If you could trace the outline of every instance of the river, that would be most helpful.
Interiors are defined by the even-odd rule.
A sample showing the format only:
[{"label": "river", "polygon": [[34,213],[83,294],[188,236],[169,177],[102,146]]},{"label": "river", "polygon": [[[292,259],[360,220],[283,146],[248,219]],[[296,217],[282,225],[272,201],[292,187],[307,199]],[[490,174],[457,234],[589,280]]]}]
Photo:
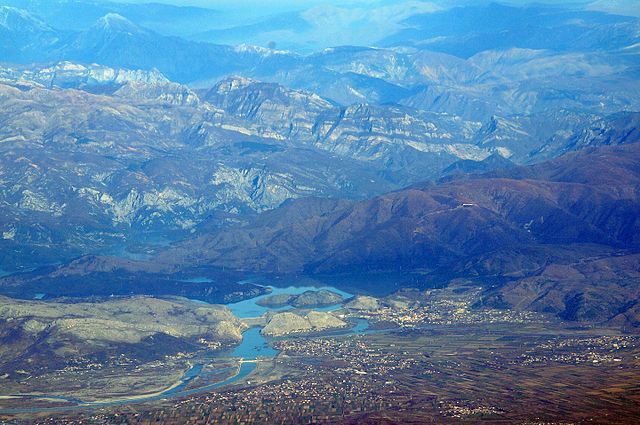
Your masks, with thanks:
[{"label": "river", "polygon": [[[76,399],[45,395],[13,395],[9,397],[29,399],[45,399],[58,400],[75,404],[71,406],[42,408],[2,409],[0,413],[28,413],[49,412],[117,406],[186,396],[221,387],[241,380],[247,376],[255,369],[256,365],[254,361],[260,358],[272,358],[279,353],[261,333],[259,327],[252,327],[243,332],[243,340],[239,345],[225,352],[215,354],[215,358],[242,359],[238,367],[219,369],[214,373],[222,373],[237,369],[236,373],[225,379],[216,383],[192,389],[187,389],[188,385],[194,380],[202,375],[204,365],[200,363],[194,365],[183,374],[180,384],[164,391],[151,395],[104,402],[89,402]],[[352,294],[331,286],[299,286],[292,285],[284,287],[268,286],[272,290],[267,294],[239,302],[227,305],[236,316],[240,318],[258,317],[269,311],[281,311],[293,308],[289,306],[274,308],[257,305],[258,301],[271,295],[280,294],[289,294],[296,295],[307,291],[324,289],[338,293],[345,299],[352,298]],[[335,334],[340,335],[351,333],[358,334],[368,332],[368,322],[360,318],[351,329],[323,333],[327,335]],[[340,308],[342,304],[337,304],[315,309],[316,310],[330,311]],[[194,278],[205,283],[207,278]]]}]

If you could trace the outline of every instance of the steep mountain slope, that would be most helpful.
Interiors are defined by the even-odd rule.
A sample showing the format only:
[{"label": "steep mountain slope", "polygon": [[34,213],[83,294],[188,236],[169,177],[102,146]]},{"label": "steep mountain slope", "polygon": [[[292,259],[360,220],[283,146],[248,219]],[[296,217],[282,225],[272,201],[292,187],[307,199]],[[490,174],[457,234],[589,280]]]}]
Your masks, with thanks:
[{"label": "steep mountain slope", "polygon": [[503,169],[493,176],[456,180],[433,187],[408,189],[351,205],[341,210],[296,221],[256,220],[254,224],[222,231],[187,244],[188,258],[200,258],[199,262],[234,268],[275,272],[319,272],[357,270],[384,270],[390,268],[432,268],[454,264],[462,259],[502,247],[532,244],[593,243],[621,247],[637,247],[640,242],[638,190],[640,182],[640,144],[633,144],[615,149],[591,150],[569,155],[537,166]]},{"label": "steep mountain slope", "polygon": [[265,55],[261,52],[252,50],[239,50],[229,46],[195,42],[176,37],[165,36],[137,25],[120,14],[110,12],[96,20],[93,25],[80,31],[62,31],[52,28],[33,15],[22,9],[3,7],[0,17],[2,23],[1,30],[3,34],[3,61],[27,64],[34,62],[57,61],[65,60],[86,63],[97,63],[109,66],[149,70],[156,68],[173,80],[183,82],[205,79],[217,78],[244,69],[251,69],[259,65],[263,69],[284,68],[296,55]]},{"label": "steep mountain slope", "polygon": [[[95,252],[124,239],[129,241],[162,239],[190,232],[206,221],[218,226],[226,220],[277,206],[288,198],[313,195],[334,196],[361,196],[394,187],[378,178],[378,169],[348,158],[338,158],[321,150],[288,145],[282,146],[275,141],[245,134],[240,126],[234,131],[223,129],[217,114],[210,106],[183,105],[160,87],[146,85],[126,93],[131,87],[128,83],[112,97],[71,90],[32,88],[24,91],[12,86],[0,86],[3,126],[0,137],[2,154],[2,201],[3,263],[20,265],[23,261],[46,262],[89,251]],[[204,123],[210,123],[206,145],[197,133]]]},{"label": "steep mountain slope", "polygon": [[109,13],[116,13],[125,17],[138,25],[166,35],[179,35],[193,32],[193,27],[201,29],[211,26],[215,27],[217,22],[222,17],[220,11],[204,8],[182,6],[183,7],[160,3],[137,3],[115,2],[104,0],[1,0],[0,4],[21,8],[33,15],[38,17],[52,27],[68,31],[78,31],[85,30],[93,25],[95,21]]},{"label": "steep mountain slope", "polygon": [[200,96],[188,87],[172,82],[158,72],[63,62],[41,66],[0,68],[1,149],[2,239],[4,264],[49,263],[87,252],[104,252],[119,243],[160,243],[276,207],[287,199],[310,196],[361,198],[392,190],[438,174],[440,170],[460,157],[489,155],[471,144],[452,143],[452,139],[467,140],[474,127],[454,118],[412,111],[406,108],[360,105],[342,109],[312,93],[295,91],[276,85],[238,78],[226,79]]},{"label": "steep mountain slope", "polygon": [[[326,204],[312,215],[298,214],[298,210],[307,208],[304,199],[270,212],[250,224],[227,229],[183,243],[159,256],[158,261],[221,267],[249,272],[294,273],[331,273],[420,271],[427,280],[444,281],[457,277],[475,278],[514,282],[489,291],[493,303],[553,312],[572,320],[599,321],[612,320],[639,302],[632,257],[627,254],[640,249],[640,143],[625,146],[588,149],[530,167],[503,168],[490,174],[454,180],[434,186],[416,187],[344,206]],[[603,259],[596,271],[610,264],[612,276],[606,283],[595,284],[595,271],[588,269],[594,260]],[[558,267],[579,268],[582,277],[557,273],[549,275],[554,263]],[[550,284],[558,294],[545,300],[545,290]],[[536,303],[526,303],[518,293],[527,291]],[[598,298],[599,291],[611,291],[611,297]],[[592,306],[599,299],[606,300],[601,308]],[[575,298],[582,288],[590,294]],[[629,319],[618,319],[627,324],[635,313],[629,312]],[[629,260],[614,260],[620,254]],[[556,299],[556,307],[549,307],[552,299]]]},{"label": "steep mountain slope", "polygon": [[628,143],[636,141],[640,139],[640,113],[628,112],[622,112],[598,120],[574,136],[566,148],[573,150],[583,149],[584,147],[593,146],[614,145]]},{"label": "steep mountain slope", "polygon": [[47,65],[0,68],[2,117],[2,189],[3,264],[47,263],[89,252],[134,255],[125,251],[108,251],[117,243],[165,243],[195,232],[201,232],[277,206],[287,199],[314,196],[364,198],[440,176],[454,161],[471,161],[464,168],[483,168],[485,159],[497,153],[515,162],[530,161],[583,147],[632,142],[637,114],[627,113],[606,117],[559,110],[507,118],[494,116],[485,126],[447,114],[426,112],[395,105],[355,104],[343,107],[312,93],[239,77],[224,79],[209,90],[196,91],[168,80],[159,72],[62,62]]},{"label": "steep mountain slope", "polygon": [[34,60],[42,54],[42,50],[55,46],[63,35],[58,32],[40,20],[21,9],[7,6],[0,6],[0,55],[3,61],[26,62]]},{"label": "steep mountain slope", "polygon": [[607,322],[614,325],[633,328],[640,327],[640,287],[637,282],[640,277],[640,256],[636,254],[612,256],[596,256],[572,262],[556,262],[550,261],[542,266],[533,276],[515,280],[496,290],[489,290],[484,300],[484,305],[505,306],[556,314],[565,320],[589,322]]},{"label": "steep mountain slope", "polygon": [[[209,44],[199,44],[176,38],[163,36],[140,27],[118,14],[110,13],[100,18],[92,27],[75,35],[73,40],[56,51],[50,53],[51,58],[59,57],[74,61],[89,63],[95,62],[111,66],[146,69],[157,68],[173,80],[186,81],[193,79],[197,75],[202,75],[206,68],[214,67],[218,76],[233,68],[237,57],[231,48]],[[181,64],[189,64],[188,68]]]},{"label": "steep mountain slope", "polygon": [[[242,78],[231,78],[222,81],[202,97],[231,115],[241,118],[255,133],[278,139],[291,139],[342,155],[362,160],[370,161],[398,156],[415,159],[427,158],[429,154],[443,154],[447,160],[451,157],[484,159],[491,151],[475,148],[469,139],[477,129],[477,124],[468,122],[443,114],[427,113],[393,105],[354,104],[346,107],[339,107],[309,92],[292,90],[276,84],[259,82]],[[432,171],[423,170],[419,173],[423,176],[431,175],[441,161],[431,155]],[[390,172],[397,168],[386,162]],[[418,169],[420,162],[414,161],[413,167]]]},{"label": "steep mountain slope", "polygon": [[248,223],[214,231],[169,247],[147,262],[123,261],[108,257],[84,258],[66,265],[4,278],[0,282],[2,292],[24,297],[47,290],[60,295],[81,296],[88,291],[132,291],[131,283],[136,282],[135,293],[161,290],[198,297],[224,297],[224,287],[205,295],[198,292],[210,286],[187,283],[186,277],[207,270],[215,274],[223,270],[243,273],[312,274],[399,272],[417,274],[410,285],[445,285],[453,279],[472,279],[485,288],[483,304],[554,313],[567,320],[602,322],[623,326],[637,326],[640,301],[637,283],[637,253],[640,249],[640,142],[626,145],[584,149],[535,166],[502,168],[483,175],[464,175],[436,185],[422,185],[358,202],[321,199],[302,199],[285,202],[281,207],[264,213]]},{"label": "steep mountain slope", "polygon": [[516,165],[506,158],[498,154],[494,154],[481,161],[465,160],[461,160],[454,163],[442,171],[442,175],[446,177],[464,174],[483,174],[497,169],[514,167]]},{"label": "steep mountain slope", "polygon": [[218,83],[213,88],[203,95],[203,99],[237,117],[257,125],[255,131],[266,135],[271,134],[276,138],[294,137],[310,140],[313,136],[313,127],[316,121],[323,115],[330,115],[334,106],[326,100],[312,93],[291,90],[274,83],[264,83],[243,78],[229,78]]}]

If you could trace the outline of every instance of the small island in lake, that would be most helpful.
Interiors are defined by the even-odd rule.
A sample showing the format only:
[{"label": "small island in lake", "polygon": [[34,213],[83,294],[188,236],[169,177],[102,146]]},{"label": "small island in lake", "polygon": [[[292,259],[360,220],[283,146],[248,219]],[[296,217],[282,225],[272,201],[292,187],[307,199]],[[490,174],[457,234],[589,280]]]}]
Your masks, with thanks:
[{"label": "small island in lake", "polygon": [[303,293],[298,295],[286,294],[275,294],[256,301],[256,304],[264,307],[275,308],[289,305],[298,308],[305,308],[322,307],[334,305],[341,303],[344,299],[341,295],[325,289],[317,291],[306,291]]}]

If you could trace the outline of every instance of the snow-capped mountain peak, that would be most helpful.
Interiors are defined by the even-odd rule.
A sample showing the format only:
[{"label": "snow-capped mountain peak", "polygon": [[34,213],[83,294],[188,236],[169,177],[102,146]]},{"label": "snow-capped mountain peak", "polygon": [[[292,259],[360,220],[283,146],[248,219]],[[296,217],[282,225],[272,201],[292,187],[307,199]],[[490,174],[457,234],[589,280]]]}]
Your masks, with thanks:
[{"label": "snow-capped mountain peak", "polygon": [[117,32],[136,33],[141,31],[141,28],[136,25],[128,19],[121,15],[116,13],[109,13],[98,19],[94,28],[104,31],[111,32]]}]

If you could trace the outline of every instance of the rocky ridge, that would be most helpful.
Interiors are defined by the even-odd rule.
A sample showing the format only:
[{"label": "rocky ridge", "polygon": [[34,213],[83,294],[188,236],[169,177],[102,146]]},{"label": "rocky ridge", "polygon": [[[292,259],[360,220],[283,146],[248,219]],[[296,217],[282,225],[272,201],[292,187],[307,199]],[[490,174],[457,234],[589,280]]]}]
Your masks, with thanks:
[{"label": "rocky ridge", "polygon": [[309,333],[342,328],[347,327],[348,324],[330,313],[326,312],[311,311],[304,315],[289,312],[277,313],[272,316],[261,331],[264,336],[277,337],[293,334]]},{"label": "rocky ridge", "polygon": [[[22,301],[0,297],[0,350],[3,359],[0,370],[13,375],[19,370],[30,370],[34,367],[56,368],[60,364],[68,364],[112,352],[127,353],[133,361],[145,360],[176,354],[181,350],[192,351],[216,347],[220,349],[241,342],[244,326],[226,307],[214,305],[204,305],[180,298],[165,300],[148,297],[118,298],[98,301],[60,302]],[[142,352],[135,347],[146,347]]]}]

